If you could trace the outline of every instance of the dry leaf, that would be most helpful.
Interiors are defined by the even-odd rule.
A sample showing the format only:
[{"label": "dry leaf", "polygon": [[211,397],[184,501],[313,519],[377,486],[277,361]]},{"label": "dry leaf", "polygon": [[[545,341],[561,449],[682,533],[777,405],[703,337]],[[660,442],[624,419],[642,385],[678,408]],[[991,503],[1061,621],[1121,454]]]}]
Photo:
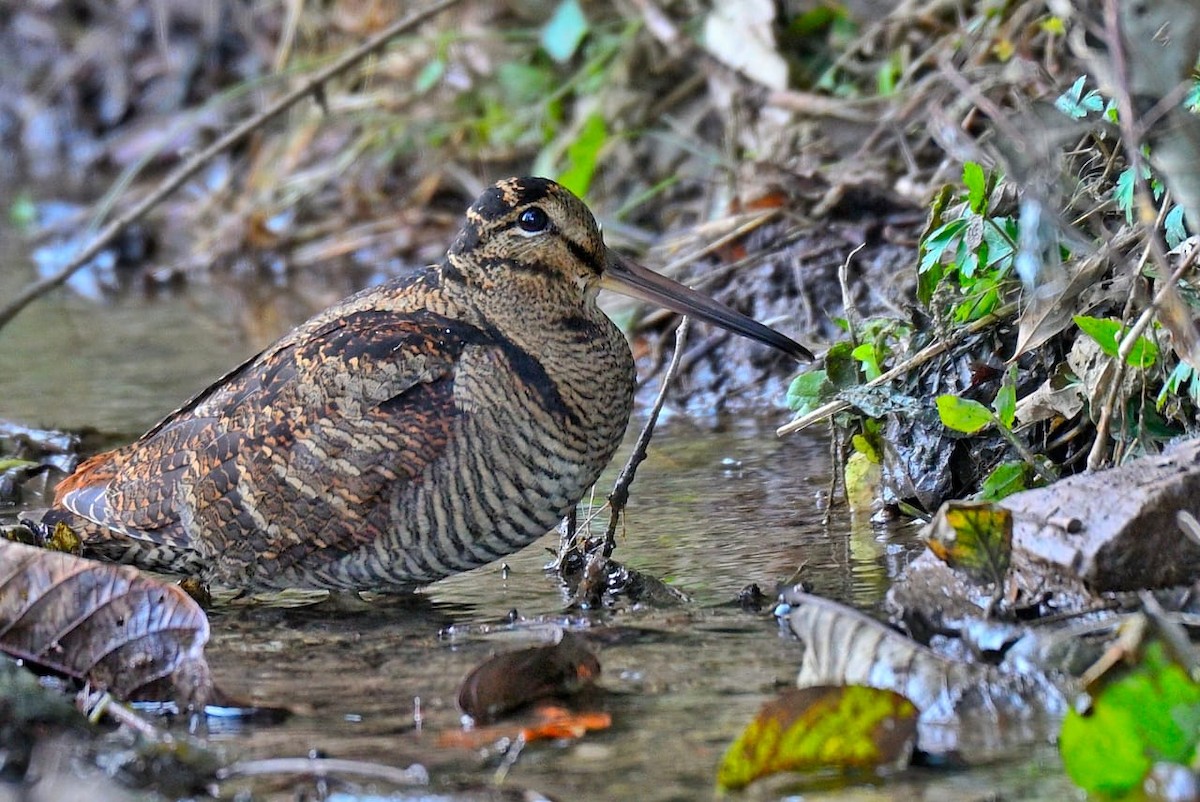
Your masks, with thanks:
[{"label": "dry leaf", "polygon": [[963,572],[977,582],[1000,584],[1004,582],[1011,561],[1013,522],[1011,510],[990,502],[949,501],[944,503],[925,531],[924,537],[931,551],[950,567]]},{"label": "dry leaf", "polygon": [[550,704],[535,705],[533,722],[525,726],[509,723],[443,733],[438,739],[438,747],[454,747],[470,749],[480,749],[504,739],[519,738],[527,743],[539,740],[574,740],[582,737],[588,732],[608,729],[612,723],[611,714],[604,712],[573,712],[562,707]]},{"label": "dry leaf", "polygon": [[172,697],[183,706],[202,706],[212,692],[211,677],[202,651],[209,635],[208,620],[198,605],[179,588],[148,577],[131,567],[103,563],[0,540],[0,651],[62,674],[87,681],[123,699]]},{"label": "dry leaf", "polygon": [[749,78],[772,89],[781,90],[787,87],[788,69],[786,63],[777,51],[773,29],[776,8],[770,0],[721,0],[705,20],[703,41],[706,49],[719,60]]},{"label": "dry leaf", "polygon": [[594,682],[601,670],[599,662],[580,637],[566,631],[558,643],[498,654],[474,669],[463,682],[458,695],[458,707],[477,721],[490,720],[543,697],[569,695]]}]

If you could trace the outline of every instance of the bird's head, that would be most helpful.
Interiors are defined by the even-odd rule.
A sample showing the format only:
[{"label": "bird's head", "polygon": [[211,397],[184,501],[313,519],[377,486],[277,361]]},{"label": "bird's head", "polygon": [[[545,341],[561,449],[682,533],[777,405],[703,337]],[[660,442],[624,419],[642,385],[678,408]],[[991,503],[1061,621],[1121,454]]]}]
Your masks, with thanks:
[{"label": "bird's head", "polygon": [[812,360],[812,353],[789,338],[720,303],[640,265],[608,248],[592,213],[582,201],[567,189],[546,178],[529,177],[504,179],[485,190],[469,209],[463,226],[448,253],[447,268],[453,277],[476,289],[486,291],[514,283],[573,289],[580,302],[591,303],[598,289],[605,288],[709,322],[778,349],[797,359]]}]

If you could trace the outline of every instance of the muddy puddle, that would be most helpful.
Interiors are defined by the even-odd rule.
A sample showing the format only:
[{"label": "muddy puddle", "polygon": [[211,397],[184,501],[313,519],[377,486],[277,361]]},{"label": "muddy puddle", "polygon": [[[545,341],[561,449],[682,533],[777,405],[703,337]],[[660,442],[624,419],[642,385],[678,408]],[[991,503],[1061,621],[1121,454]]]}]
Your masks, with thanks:
[{"label": "muddy puddle", "polygon": [[[879,529],[835,511],[828,529],[821,524],[831,468],[827,441],[820,437],[775,438],[776,416],[703,427],[678,417],[665,420],[638,475],[615,557],[685,593],[691,601],[673,606],[618,609],[566,617],[564,590],[543,568],[556,541],[549,536],[506,561],[437,583],[409,600],[384,600],[366,611],[341,614],[275,604],[238,604],[214,610],[208,658],[219,686],[234,696],[295,711],[283,724],[211,721],[206,736],[233,760],[321,755],[400,767],[424,765],[431,785],[411,797],[359,777],[350,786],[284,774],[232,782],[221,789],[227,799],[240,789],[262,799],[490,798],[498,769],[505,767],[504,789],[536,791],[561,800],[686,800],[711,798],[720,755],[766,699],[794,680],[802,645],[780,634],[768,604],[762,612],[746,612],[734,602],[740,589],[755,582],[770,596],[777,584],[799,573],[816,592],[867,609],[877,606],[891,579],[917,550],[909,531]],[[279,296],[264,305],[227,286],[213,285],[152,299],[138,293],[97,303],[62,291],[36,303],[0,334],[0,417],[47,427],[91,426],[132,437],[254,351],[326,298],[318,291],[288,301],[289,290],[259,287],[260,297]],[[529,745],[510,766],[502,751],[441,745],[442,738],[461,727],[453,701],[462,677],[494,651],[533,645],[555,624],[586,628],[602,662],[601,693],[590,704],[612,715],[612,728],[567,744]],[[1061,799],[1073,796],[1050,747],[1024,762],[953,773],[916,770],[882,784],[832,782],[802,791],[804,799]],[[7,295],[33,275],[18,238],[0,232],[0,291]],[[795,789],[777,785],[751,790],[747,798],[797,798]],[[602,492],[611,486],[614,469],[599,484]]]}]

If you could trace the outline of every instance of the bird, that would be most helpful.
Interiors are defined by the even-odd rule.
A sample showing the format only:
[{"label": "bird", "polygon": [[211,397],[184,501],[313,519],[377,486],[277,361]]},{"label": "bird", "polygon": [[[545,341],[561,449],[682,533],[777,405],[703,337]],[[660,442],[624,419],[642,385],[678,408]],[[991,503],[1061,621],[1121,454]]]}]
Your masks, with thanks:
[{"label": "bird", "polygon": [[508,178],[488,187],[468,209],[463,224],[441,262],[353,294],[306,321],[196,395],[134,442],[88,458],[59,483],[42,524],[67,523],[82,537],[85,555],[251,592],[293,588],[339,592],[405,592],[512,554],[552,529],[582,498],[617,451],[633,410],[636,371],[626,336],[596,305],[600,288],[611,289],[726,328],[804,361],[813,354],[794,340],[609,249],[590,210],[576,195],[550,179]]}]

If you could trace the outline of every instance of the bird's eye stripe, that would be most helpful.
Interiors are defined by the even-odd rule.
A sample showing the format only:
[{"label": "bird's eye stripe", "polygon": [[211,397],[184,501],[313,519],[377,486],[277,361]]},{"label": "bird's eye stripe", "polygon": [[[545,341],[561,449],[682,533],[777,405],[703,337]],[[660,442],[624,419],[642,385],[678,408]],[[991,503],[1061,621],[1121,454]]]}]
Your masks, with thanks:
[{"label": "bird's eye stripe", "polygon": [[582,245],[568,238],[564,238],[568,248],[574,257],[582,263],[588,266],[595,274],[600,275],[603,271],[603,264],[598,260],[594,254]]}]

